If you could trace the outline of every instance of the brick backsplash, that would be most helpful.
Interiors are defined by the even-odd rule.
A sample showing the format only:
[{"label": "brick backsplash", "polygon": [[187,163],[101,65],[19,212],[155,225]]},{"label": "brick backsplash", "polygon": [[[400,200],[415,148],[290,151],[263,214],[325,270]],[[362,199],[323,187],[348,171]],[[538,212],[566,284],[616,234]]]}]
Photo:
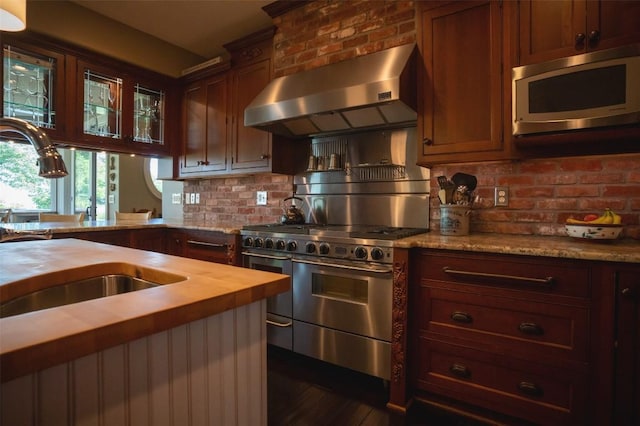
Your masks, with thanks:
[{"label": "brick backsplash", "polygon": [[[640,240],[640,153],[623,155],[575,157],[505,162],[493,162],[446,165],[431,168],[431,191],[434,196],[437,192],[436,176],[443,175],[450,177],[457,172],[473,174],[479,179],[476,193],[482,198],[472,209],[470,232],[475,233],[489,232],[493,233],[539,235],[565,235],[564,222],[571,215],[580,218],[589,213],[600,213],[606,208],[610,208],[622,216],[625,225],[624,236]],[[494,207],[494,186],[507,186],[509,190],[509,205],[505,207]],[[432,195],[430,228],[434,230],[439,230],[439,201]]]},{"label": "brick backsplash", "polygon": [[[184,206],[183,215],[185,221],[213,224],[257,224],[274,223],[278,221],[283,213],[283,199],[292,195],[293,183],[293,176],[273,174],[195,180],[185,180],[184,193],[200,193],[200,204],[188,204]],[[267,191],[267,206],[260,206],[256,204],[256,191]]]}]

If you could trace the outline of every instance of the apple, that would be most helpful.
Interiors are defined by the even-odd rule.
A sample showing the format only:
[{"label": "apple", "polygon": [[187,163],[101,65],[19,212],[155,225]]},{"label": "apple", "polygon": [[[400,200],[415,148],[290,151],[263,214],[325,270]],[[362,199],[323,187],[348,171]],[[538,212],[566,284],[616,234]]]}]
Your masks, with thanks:
[{"label": "apple", "polygon": [[592,221],[598,218],[599,216],[595,214],[587,214],[583,219],[583,221],[587,222]]}]

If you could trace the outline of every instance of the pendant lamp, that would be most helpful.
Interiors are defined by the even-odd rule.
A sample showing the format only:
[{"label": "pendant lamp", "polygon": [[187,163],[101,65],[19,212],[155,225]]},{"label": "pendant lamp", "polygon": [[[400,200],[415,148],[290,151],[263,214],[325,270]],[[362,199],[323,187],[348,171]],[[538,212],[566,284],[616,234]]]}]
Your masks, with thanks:
[{"label": "pendant lamp", "polygon": [[0,31],[23,31],[26,27],[26,0],[0,0]]}]

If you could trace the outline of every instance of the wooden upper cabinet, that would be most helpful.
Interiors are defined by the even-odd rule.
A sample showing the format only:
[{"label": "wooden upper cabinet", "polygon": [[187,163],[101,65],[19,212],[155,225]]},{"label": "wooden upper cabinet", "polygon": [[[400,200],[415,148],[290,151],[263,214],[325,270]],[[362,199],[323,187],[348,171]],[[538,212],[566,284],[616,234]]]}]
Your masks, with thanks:
[{"label": "wooden upper cabinet", "polygon": [[174,101],[168,95],[169,84],[143,75],[121,70],[114,66],[107,66],[80,59],[76,66],[76,102],[77,108],[75,116],[77,122],[75,126],[77,132],[75,139],[91,147],[100,147],[108,150],[146,154],[169,154],[167,122],[167,104]]},{"label": "wooden upper cabinet", "polygon": [[180,157],[180,175],[225,171],[227,167],[228,133],[227,114],[229,101],[228,96],[228,74],[224,72],[209,78],[193,82],[184,89],[183,114],[185,136]]},{"label": "wooden upper cabinet", "polygon": [[266,87],[270,80],[270,59],[237,68],[233,74],[233,115],[232,136],[233,156],[231,166],[232,170],[257,169],[269,169],[271,154],[271,133],[244,126],[244,110],[262,90]]},{"label": "wooden upper cabinet", "polygon": [[480,1],[447,2],[438,7],[443,2],[422,2],[420,48],[422,53],[423,63],[419,79],[419,108],[418,129],[422,142],[419,146],[418,163],[425,166],[446,162],[479,161],[509,158],[511,145],[503,138],[504,130],[510,122],[504,118],[510,116],[508,105],[503,102],[507,96],[504,69],[509,69],[504,47],[505,30],[503,9],[510,2]]},{"label": "wooden upper cabinet", "polygon": [[65,72],[65,54],[37,46],[25,44],[10,37],[3,37],[3,59],[2,64],[4,87],[2,94],[3,116],[23,119],[43,129],[52,140],[66,140],[68,127],[65,118],[65,87],[67,79]]},{"label": "wooden upper cabinet", "polygon": [[519,65],[531,64],[593,51],[616,47],[640,41],[640,1],[579,0],[521,0],[519,6],[520,29],[519,34]]},{"label": "wooden upper cabinet", "polygon": [[273,28],[256,33],[224,46],[231,53],[231,61],[224,64],[219,64],[186,77],[187,82],[183,94],[183,135],[182,152],[180,158],[179,177],[184,178],[253,173],[271,173],[293,174],[303,171],[309,154],[309,141],[283,140],[267,132],[244,126],[244,110],[271,80],[271,61]]}]

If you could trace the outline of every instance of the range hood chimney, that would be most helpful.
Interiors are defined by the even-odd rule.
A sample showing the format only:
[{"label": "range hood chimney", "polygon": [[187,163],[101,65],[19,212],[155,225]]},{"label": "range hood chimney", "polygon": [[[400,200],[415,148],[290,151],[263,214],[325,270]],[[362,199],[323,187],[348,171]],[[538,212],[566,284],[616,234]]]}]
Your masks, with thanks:
[{"label": "range hood chimney", "polygon": [[245,109],[244,118],[245,125],[292,138],[296,138],[337,133],[347,133],[377,128],[387,128],[414,125],[417,118],[416,101],[415,44],[411,43],[295,74],[274,79]]}]

